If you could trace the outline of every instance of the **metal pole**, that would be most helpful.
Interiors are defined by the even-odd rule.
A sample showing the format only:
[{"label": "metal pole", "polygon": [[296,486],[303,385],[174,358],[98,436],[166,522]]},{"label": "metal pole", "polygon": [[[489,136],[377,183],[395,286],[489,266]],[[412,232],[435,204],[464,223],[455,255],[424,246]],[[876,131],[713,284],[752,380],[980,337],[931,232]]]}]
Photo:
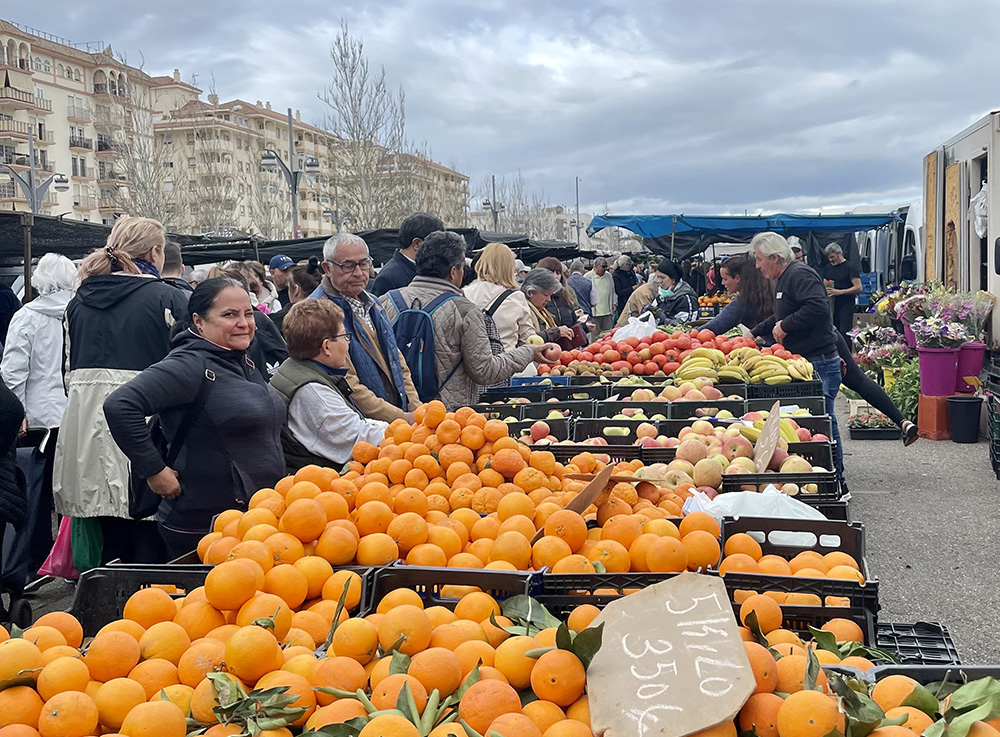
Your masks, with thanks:
[{"label": "metal pole", "polygon": [[38,214],[40,207],[38,200],[38,192],[36,189],[36,182],[35,155],[33,130],[33,126],[29,126],[29,162],[30,166],[29,175],[29,206],[33,214]]},{"label": "metal pole", "polygon": [[297,238],[298,230],[298,210],[297,201],[298,179],[298,170],[295,161],[293,133],[293,128],[292,109],[288,108],[287,114],[288,118],[289,160],[290,179],[288,183],[291,191],[292,229],[292,239]]},{"label": "metal pole", "polygon": [[496,199],[496,190],[495,175],[491,175],[492,181],[492,192],[491,209],[493,220],[493,228],[494,232],[498,232],[498,207]]},{"label": "metal pole", "polygon": [[580,179],[577,175],[575,178],[576,182],[576,239],[578,250],[580,246],[580,233],[581,229],[579,199],[579,185]]},{"label": "metal pole", "polygon": [[675,233],[676,217],[672,216],[671,246],[670,257],[672,262],[674,259]]},{"label": "metal pole", "polygon": [[24,253],[24,295],[22,299],[22,305],[32,300],[31,283],[31,261],[32,257],[31,234],[34,215],[29,213],[22,213],[20,218],[21,222]]}]

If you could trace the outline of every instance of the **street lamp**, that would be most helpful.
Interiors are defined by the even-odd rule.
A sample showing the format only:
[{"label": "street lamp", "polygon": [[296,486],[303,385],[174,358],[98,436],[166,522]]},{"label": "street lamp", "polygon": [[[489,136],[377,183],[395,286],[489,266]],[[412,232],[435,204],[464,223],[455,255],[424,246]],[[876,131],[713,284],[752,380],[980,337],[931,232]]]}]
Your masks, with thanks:
[{"label": "street lamp", "polygon": [[339,211],[328,208],[324,208],[323,213],[324,217],[335,224],[335,232],[339,234],[340,233],[341,225]]},{"label": "street lamp", "polygon": [[41,202],[49,188],[53,183],[56,192],[66,192],[69,188],[69,180],[63,173],[56,173],[51,175],[41,183],[37,183],[35,164],[35,154],[33,128],[29,128],[29,171],[25,173],[26,176],[20,174],[7,164],[2,165],[12,179],[17,182],[28,201],[32,214],[38,214],[41,207]]},{"label": "street lamp", "polygon": [[273,172],[280,169],[290,189],[292,216],[292,232],[293,238],[299,238],[298,213],[298,189],[303,177],[311,177],[320,173],[320,165],[318,160],[310,156],[300,160],[294,153],[294,137],[292,111],[290,107],[287,112],[288,120],[289,154],[291,161],[291,166],[287,165],[273,149],[265,149],[262,155],[259,167],[261,171]]},{"label": "street lamp", "polygon": [[497,202],[495,175],[491,175],[492,183],[492,200],[487,198],[482,201],[483,207],[492,211],[493,227],[493,231],[498,233],[498,216],[499,212],[504,211],[506,206],[501,203]]}]

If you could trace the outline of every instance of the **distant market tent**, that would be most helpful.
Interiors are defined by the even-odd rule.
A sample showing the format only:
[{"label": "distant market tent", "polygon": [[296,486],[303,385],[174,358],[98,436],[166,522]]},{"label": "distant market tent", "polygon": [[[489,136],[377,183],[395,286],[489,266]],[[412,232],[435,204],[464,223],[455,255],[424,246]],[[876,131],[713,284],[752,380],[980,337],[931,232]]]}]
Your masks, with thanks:
[{"label": "distant market tent", "polygon": [[813,258],[822,259],[822,247],[831,242],[841,243],[849,260],[857,254],[853,244],[853,234],[883,227],[902,220],[897,213],[854,215],[810,215],[778,214],[763,216],[713,216],[653,215],[595,216],[588,227],[588,234],[593,235],[607,227],[622,227],[642,237],[646,246],[652,251],[676,260],[681,260],[700,254],[716,243],[749,243],[757,233],[771,231],[786,236],[798,236],[812,263]]}]

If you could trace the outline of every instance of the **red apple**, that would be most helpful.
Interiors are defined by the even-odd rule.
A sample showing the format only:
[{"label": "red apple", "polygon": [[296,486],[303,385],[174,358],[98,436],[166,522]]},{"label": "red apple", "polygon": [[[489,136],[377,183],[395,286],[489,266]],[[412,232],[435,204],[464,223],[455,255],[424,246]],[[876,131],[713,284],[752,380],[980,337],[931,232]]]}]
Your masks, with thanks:
[{"label": "red apple", "polygon": [[799,427],[796,431],[798,437],[800,442],[809,442],[811,439],[811,432],[807,428]]},{"label": "red apple", "polygon": [[753,458],[754,450],[752,443],[746,438],[741,435],[726,439],[722,445],[722,451],[726,459],[730,461],[737,457]]},{"label": "red apple", "polygon": [[559,360],[562,354],[562,350],[561,347],[555,344],[549,344],[542,352],[545,359],[551,363]]},{"label": "red apple", "polygon": [[819,433],[812,436],[812,442],[830,442],[829,437],[821,433]]},{"label": "red apple", "polygon": [[536,441],[546,437],[550,434],[550,426],[545,422],[541,421],[537,421],[530,427],[530,434],[533,441]]},{"label": "red apple", "polygon": [[788,453],[780,448],[775,448],[774,452],[768,464],[767,469],[775,472],[779,471],[783,462],[789,457]]}]

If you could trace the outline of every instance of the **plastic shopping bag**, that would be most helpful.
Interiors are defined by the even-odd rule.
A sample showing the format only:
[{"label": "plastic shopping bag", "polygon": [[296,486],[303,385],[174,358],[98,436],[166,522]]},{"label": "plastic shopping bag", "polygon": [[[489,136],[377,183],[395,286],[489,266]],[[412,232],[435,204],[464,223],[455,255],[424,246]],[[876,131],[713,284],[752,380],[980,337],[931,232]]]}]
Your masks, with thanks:
[{"label": "plastic shopping bag", "polygon": [[638,317],[630,317],[627,324],[618,329],[614,333],[614,337],[616,341],[620,341],[630,337],[641,339],[649,338],[657,330],[656,317],[652,312],[648,312]]},{"label": "plastic shopping bag", "polygon": [[103,550],[103,535],[99,520],[95,518],[73,518],[71,526],[72,552],[73,566],[78,571],[83,572],[100,566]]},{"label": "plastic shopping bag", "polygon": [[683,505],[683,513],[688,514],[695,511],[702,511],[708,513],[721,523],[722,517],[761,517],[787,519],[812,519],[823,520],[827,518],[816,509],[780,491],[772,485],[768,485],[762,492],[750,491],[724,493],[712,499],[702,492],[694,491]]},{"label": "plastic shopping bag", "polygon": [[70,580],[78,579],[79,575],[73,564],[71,517],[62,517],[56,539],[50,553],[38,571],[39,576],[53,576]]}]

